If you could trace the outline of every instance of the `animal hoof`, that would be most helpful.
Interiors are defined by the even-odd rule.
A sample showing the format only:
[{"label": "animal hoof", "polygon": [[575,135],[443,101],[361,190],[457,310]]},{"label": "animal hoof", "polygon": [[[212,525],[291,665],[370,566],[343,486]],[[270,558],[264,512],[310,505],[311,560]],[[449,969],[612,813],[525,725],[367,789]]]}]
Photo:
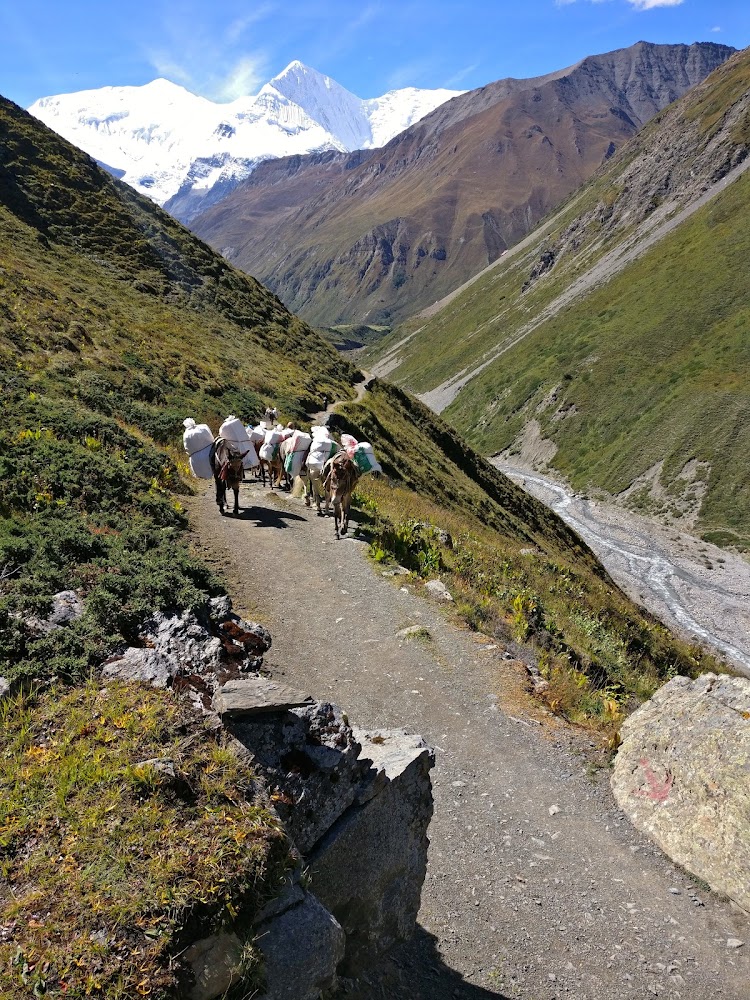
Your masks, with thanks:
[{"label": "animal hoof", "polygon": [[343,527],[341,530],[341,534],[346,534],[348,530],[348,527]]},{"label": "animal hoof", "polygon": [[317,516],[320,517],[324,517],[326,516],[325,513],[320,510],[317,511]]}]

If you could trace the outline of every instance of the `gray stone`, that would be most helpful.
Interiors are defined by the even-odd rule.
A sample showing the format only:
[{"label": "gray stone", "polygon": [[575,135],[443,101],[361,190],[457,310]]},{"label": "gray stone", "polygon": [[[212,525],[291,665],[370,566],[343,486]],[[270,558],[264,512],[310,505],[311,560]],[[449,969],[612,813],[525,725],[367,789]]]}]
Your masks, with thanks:
[{"label": "gray stone", "polygon": [[360,759],[360,748],[344,715],[339,708],[328,703],[314,703],[304,707],[227,719],[227,729],[253,756],[253,768],[260,773],[271,790],[273,804],[299,851],[305,856],[354,801],[370,769],[369,761]]},{"label": "gray stone", "polygon": [[10,693],[11,687],[10,682],[4,677],[0,676],[0,700]]},{"label": "gray stone", "polygon": [[105,661],[103,675],[127,680],[144,681],[158,687],[169,686],[177,677],[197,679],[198,690],[212,689],[217,682],[260,667],[272,640],[268,631],[259,624],[245,621],[231,613],[231,601],[215,598],[197,614],[187,610],[179,615],[167,615],[157,611],[144,625],[141,636],[143,647],[130,647]]},{"label": "gray stone", "polygon": [[239,938],[233,933],[222,932],[196,942],[185,950],[183,957],[193,971],[195,982],[188,995],[190,1000],[211,1000],[222,995],[241,978],[243,945]]},{"label": "gray stone", "polygon": [[232,601],[228,595],[222,595],[217,597],[210,599],[208,603],[208,612],[212,620],[217,621],[223,621],[231,615],[232,611]]},{"label": "gray stone", "polygon": [[311,893],[307,893],[301,903],[286,910],[280,915],[258,926],[256,943],[263,955],[266,984],[263,1000],[318,1000],[322,993],[336,989],[336,969],[344,953],[344,932],[333,916]]},{"label": "gray stone", "polygon": [[365,792],[331,829],[308,858],[313,888],[320,899],[340,922],[346,934],[346,954],[340,969],[342,975],[356,977],[398,941],[408,939],[414,931],[426,869],[428,844],[427,831],[433,808],[429,772],[434,763],[434,753],[420,737],[399,732],[354,731],[372,765],[365,787],[374,785],[376,794],[369,796]]},{"label": "gray stone", "polygon": [[405,567],[398,564],[395,567],[381,571],[381,575],[385,577],[407,576],[411,576],[411,571]]},{"label": "gray stone", "polygon": [[52,609],[47,617],[47,621],[52,625],[59,626],[67,625],[81,617],[84,611],[83,603],[75,591],[69,590],[57,593],[53,597]]},{"label": "gray stone", "polygon": [[625,722],[611,782],[617,801],[636,827],[647,833],[671,858],[737,903],[744,911],[750,911],[750,753],[750,679],[706,674],[694,681],[684,677],[673,678]]},{"label": "gray stone", "polygon": [[166,758],[151,758],[137,763],[135,767],[149,767],[171,779],[176,779],[176,774],[173,760]]},{"label": "gray stone", "polygon": [[40,618],[36,616],[30,616],[22,618],[24,625],[37,635],[47,635],[56,630],[72,623],[82,616],[84,610],[83,604],[78,596],[73,590],[59,592],[52,597],[52,607],[46,618]]},{"label": "gray stone", "polygon": [[431,633],[423,626],[417,625],[413,625],[399,630],[396,634],[397,638],[402,638],[406,639],[422,637],[429,638]]},{"label": "gray stone", "polygon": [[311,704],[314,700],[309,696],[278,682],[262,677],[250,677],[232,680],[223,685],[215,694],[212,707],[224,720],[235,719],[260,713],[281,712],[291,708]]},{"label": "gray stone", "polygon": [[430,580],[425,585],[425,589],[434,597],[441,600],[450,601],[454,601],[452,596],[443,582],[439,580]]},{"label": "gray stone", "polygon": [[260,924],[268,921],[280,915],[287,910],[302,903],[305,898],[305,892],[299,882],[299,877],[296,871],[291,880],[280,893],[266,904],[257,915],[255,923]]},{"label": "gray stone", "polygon": [[178,669],[178,665],[155,649],[148,648],[128,647],[123,653],[110,658],[103,664],[102,677],[108,679],[115,679],[133,682],[145,682],[156,688],[167,688]]}]

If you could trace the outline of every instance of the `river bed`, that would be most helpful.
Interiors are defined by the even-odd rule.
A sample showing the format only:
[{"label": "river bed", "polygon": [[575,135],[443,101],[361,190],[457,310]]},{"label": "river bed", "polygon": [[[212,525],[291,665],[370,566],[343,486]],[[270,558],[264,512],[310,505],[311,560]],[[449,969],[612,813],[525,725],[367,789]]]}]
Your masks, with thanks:
[{"label": "river bed", "polygon": [[490,459],[497,468],[553,510],[583,538],[601,561],[613,579],[632,599],[646,608],[683,637],[696,641],[718,653],[741,673],[750,678],[750,563],[740,556],[719,548],[677,529],[627,511],[612,503],[576,495],[562,482],[498,459]]}]

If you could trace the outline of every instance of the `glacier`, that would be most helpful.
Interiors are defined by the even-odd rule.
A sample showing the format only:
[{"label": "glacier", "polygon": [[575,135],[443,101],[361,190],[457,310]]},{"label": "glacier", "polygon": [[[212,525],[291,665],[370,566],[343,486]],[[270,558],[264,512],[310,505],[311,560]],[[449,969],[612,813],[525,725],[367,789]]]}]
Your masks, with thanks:
[{"label": "glacier", "polygon": [[378,98],[361,99],[327,76],[295,60],[254,94],[228,103],[216,103],[162,78],[141,86],[113,86],[40,98],[28,108],[30,113],[99,162],[108,171],[169,210],[169,201],[180,194],[180,203],[191,207],[181,221],[189,221],[207,203],[226,193],[264,160],[327,150],[349,151],[379,147],[463,90],[409,88],[394,90]]}]

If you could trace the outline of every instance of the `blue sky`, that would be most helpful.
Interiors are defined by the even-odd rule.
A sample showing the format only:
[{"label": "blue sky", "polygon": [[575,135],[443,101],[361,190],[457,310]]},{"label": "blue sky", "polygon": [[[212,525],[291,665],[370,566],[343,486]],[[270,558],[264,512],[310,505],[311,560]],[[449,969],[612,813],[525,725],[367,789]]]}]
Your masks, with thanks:
[{"label": "blue sky", "polygon": [[529,77],[562,68],[587,55],[609,51],[641,40],[668,43],[714,40],[740,48],[750,44],[750,0],[386,0],[202,0],[155,0],[117,4],[88,0],[10,0],[0,7],[0,94],[26,107],[38,97],[110,85],[141,85],[161,75],[215,101],[252,93],[295,58],[330,76],[360,97],[373,97],[404,86],[470,89],[506,76]]}]

